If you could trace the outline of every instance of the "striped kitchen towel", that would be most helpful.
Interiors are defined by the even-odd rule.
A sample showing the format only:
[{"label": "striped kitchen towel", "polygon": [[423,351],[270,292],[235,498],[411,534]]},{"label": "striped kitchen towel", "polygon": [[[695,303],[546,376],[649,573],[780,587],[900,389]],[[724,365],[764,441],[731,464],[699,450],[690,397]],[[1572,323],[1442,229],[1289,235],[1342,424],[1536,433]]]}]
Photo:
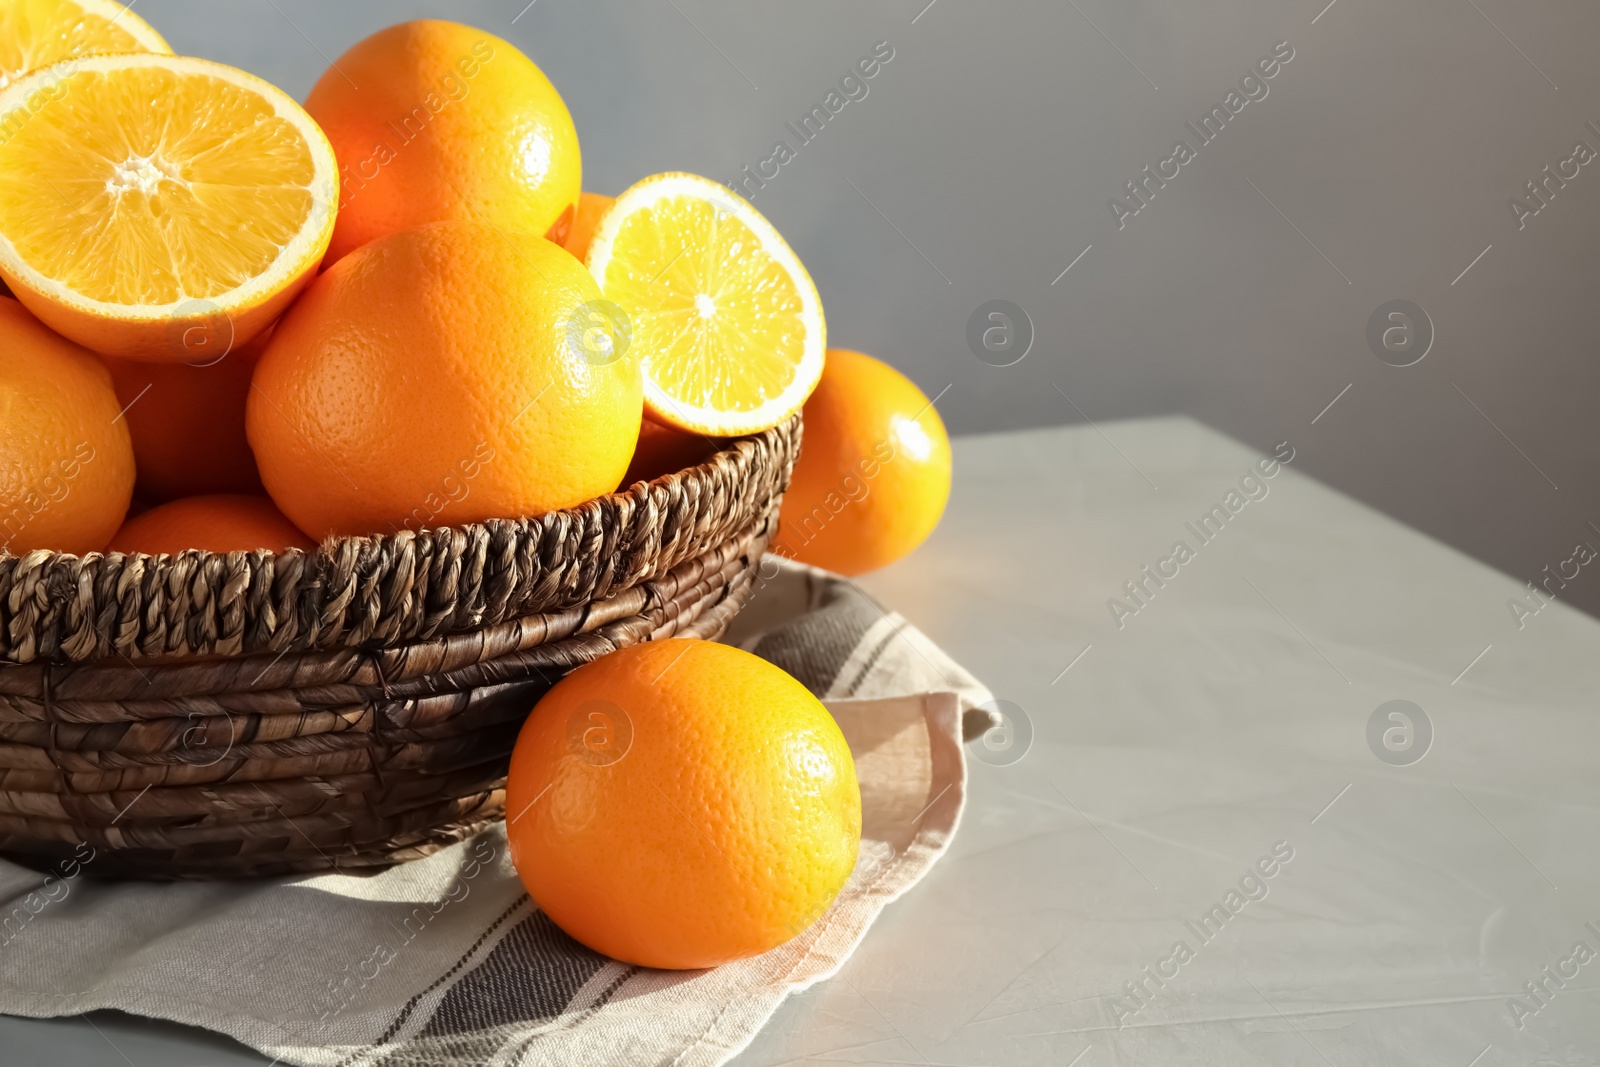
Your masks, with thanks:
[{"label": "striped kitchen towel", "polygon": [[240,883],[101,883],[79,876],[45,876],[0,860],[0,1012],[45,1018],[110,1008],[223,1032],[287,1064],[348,1067],[672,1064],[683,1067],[721,1065],[745,1047],[787,994],[835,973],[884,906],[918,882],[947,847],[960,819],[966,793],[962,741],[989,729],[988,693],[964,670],[900,617],[879,607],[847,579],[767,557],[759,592],[726,638],[785,668],[823,698],[841,725],[857,762],[864,822],[860,862],[829,913],[797,938],[761,956],[699,972],[654,971],[609,960],[566,937],[523,892],[508,857],[503,823],[427,858],[364,878],[329,874]]}]

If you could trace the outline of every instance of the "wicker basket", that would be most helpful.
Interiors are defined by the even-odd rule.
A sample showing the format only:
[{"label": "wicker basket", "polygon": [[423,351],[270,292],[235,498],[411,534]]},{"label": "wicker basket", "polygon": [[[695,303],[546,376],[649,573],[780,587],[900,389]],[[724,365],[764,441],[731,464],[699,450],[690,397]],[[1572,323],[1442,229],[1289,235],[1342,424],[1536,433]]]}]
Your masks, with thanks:
[{"label": "wicker basket", "polygon": [[41,551],[0,560],[0,852],[39,868],[75,858],[91,877],[236,878],[335,869],[357,872],[424,855],[503,816],[503,784],[517,731],[535,701],[566,671],[622,646],[672,635],[717,636],[748,597],[759,557],[773,531],[799,442],[799,416],[777,429],[732,443],[702,465],[540,518],[330,542],[316,552],[76,556]]}]

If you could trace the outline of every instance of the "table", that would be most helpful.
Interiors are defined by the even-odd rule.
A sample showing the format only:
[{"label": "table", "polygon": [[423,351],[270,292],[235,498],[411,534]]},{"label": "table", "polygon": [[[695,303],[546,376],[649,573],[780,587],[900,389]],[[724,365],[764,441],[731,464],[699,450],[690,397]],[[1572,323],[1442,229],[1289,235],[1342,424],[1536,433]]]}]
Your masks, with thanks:
[{"label": "table", "polygon": [[[1600,624],[1297,473],[1295,461],[1316,446],[1314,429],[1276,450],[1286,464],[1183,418],[1160,418],[957,439],[955,491],[943,525],[917,554],[861,581],[987,682],[1012,717],[1012,735],[972,743],[971,800],[952,850],[924,883],[890,908],[839,976],[789,1000],[735,1064],[1149,1065],[1432,1064],[1455,1067],[1591,1062],[1600,1052],[1600,864],[1590,843],[1600,839],[1600,723],[1593,711]],[[222,1039],[164,1024],[100,1015],[56,1022],[0,1019],[7,1064],[235,1065],[267,1061]],[[1554,531],[1550,572],[1600,582]]]}]

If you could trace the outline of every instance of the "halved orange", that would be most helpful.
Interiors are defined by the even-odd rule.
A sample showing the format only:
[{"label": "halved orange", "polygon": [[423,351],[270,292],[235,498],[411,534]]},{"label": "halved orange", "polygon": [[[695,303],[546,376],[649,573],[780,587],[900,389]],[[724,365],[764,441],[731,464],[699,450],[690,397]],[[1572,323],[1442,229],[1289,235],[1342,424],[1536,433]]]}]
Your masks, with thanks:
[{"label": "halved orange", "polygon": [[784,421],[803,406],[821,376],[826,348],[825,318],[819,294],[801,262],[774,227],[750,204],[717,182],[691,174],[669,173],[648,177],[623,192],[600,220],[586,259],[605,296],[626,312],[631,322],[630,342],[643,368],[646,408],[659,422],[715,437],[758,433]]},{"label": "halved orange", "polygon": [[316,270],[332,234],[338,194],[334,152],[316,124],[286,93],[250,74],[207,60],[151,53],[78,58],[26,75],[0,93],[0,274],[23,303],[58,332],[104,354],[156,361],[207,359],[247,341],[271,323]]},{"label": "halved orange", "polygon": [[114,0],[8,0],[0,5],[0,90],[25,73],[66,60],[92,55],[143,52],[170,54],[172,50],[164,39],[142,19]]}]

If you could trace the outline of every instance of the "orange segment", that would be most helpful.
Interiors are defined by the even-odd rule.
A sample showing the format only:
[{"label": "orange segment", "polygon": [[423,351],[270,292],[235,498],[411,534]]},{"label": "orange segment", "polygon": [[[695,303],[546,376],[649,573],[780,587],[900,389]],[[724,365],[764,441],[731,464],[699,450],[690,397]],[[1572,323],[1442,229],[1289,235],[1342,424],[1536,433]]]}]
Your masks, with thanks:
[{"label": "orange segment", "polygon": [[194,326],[226,331],[226,341],[242,344],[272,321],[314,270],[331,236],[337,187],[333,151],[308,115],[285,94],[258,78],[211,61],[156,55],[119,55],[69,61],[25,77],[0,94],[0,273],[38,317],[76,341],[109,354],[162,361],[189,358]]},{"label": "orange segment", "polygon": [[649,177],[624,192],[599,222],[587,260],[605,295],[626,310],[632,319],[631,344],[636,347],[644,373],[646,406],[656,419],[682,429],[723,437],[758,432],[784,421],[804,404],[822,373],[826,345],[824,316],[818,292],[798,258],[768,221],[748,203],[714,181],[693,175],[670,173]]},{"label": "orange segment", "polygon": [[170,54],[171,50],[163,38],[137,15],[113,0],[8,0],[0,6],[0,90],[25,73],[66,60],[92,55],[143,52]]}]

